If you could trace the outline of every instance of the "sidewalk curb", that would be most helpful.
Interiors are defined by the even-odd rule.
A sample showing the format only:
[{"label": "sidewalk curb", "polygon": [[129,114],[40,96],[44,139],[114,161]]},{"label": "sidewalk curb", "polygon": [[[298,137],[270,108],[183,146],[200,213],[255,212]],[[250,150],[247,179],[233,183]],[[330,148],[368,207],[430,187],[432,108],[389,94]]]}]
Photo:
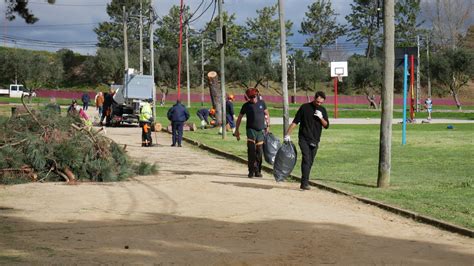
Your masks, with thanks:
[{"label": "sidewalk curb", "polygon": [[[367,204],[372,205],[385,210],[411,219],[415,221],[431,225],[449,232],[455,233],[472,238],[474,238],[474,230],[456,225],[411,211],[407,210],[384,203],[363,197],[354,195],[341,189],[335,188],[325,184],[309,180],[310,185],[330,192],[347,196]],[[197,141],[184,137],[183,140],[199,148],[234,161],[247,164],[247,160],[238,156],[226,152],[206,145]],[[272,174],[274,169],[265,165],[261,168],[266,172]],[[301,181],[301,178],[294,175],[290,175],[291,180]],[[171,134],[171,133],[164,129],[161,130]]]}]

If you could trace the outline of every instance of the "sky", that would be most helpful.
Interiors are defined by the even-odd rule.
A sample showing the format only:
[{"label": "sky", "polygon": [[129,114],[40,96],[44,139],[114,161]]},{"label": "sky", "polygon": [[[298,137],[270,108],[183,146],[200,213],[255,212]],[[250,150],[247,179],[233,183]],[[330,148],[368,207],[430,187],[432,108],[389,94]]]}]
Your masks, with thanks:
[{"label": "sky", "polygon": [[[29,8],[39,21],[32,25],[25,24],[21,17],[13,21],[2,20],[1,35],[16,38],[17,42],[0,40],[2,46],[17,47],[35,50],[44,50],[55,51],[63,48],[67,48],[82,54],[95,54],[96,49],[94,45],[97,41],[96,35],[93,30],[100,22],[108,21],[109,17],[106,12],[106,6],[111,0],[57,0],[55,5],[46,4],[46,0],[29,0]],[[278,0],[224,0],[223,9],[230,13],[235,13],[237,24],[244,25],[247,18],[256,17],[256,10],[275,4]],[[289,42],[298,43],[304,43],[304,37],[297,32],[308,6],[314,1],[311,0],[284,0],[285,20],[292,20],[294,24],[293,29],[294,36],[289,38]],[[350,12],[350,0],[332,0],[332,5],[336,12],[340,14],[337,19],[339,23],[345,23],[344,16]],[[180,0],[153,0],[154,7],[159,16],[163,16],[167,14],[172,5],[179,5]],[[194,27],[198,29],[203,27],[212,17],[212,7],[201,18],[194,23]],[[196,9],[202,0],[184,0],[184,4],[189,6],[192,11]],[[5,1],[1,1],[1,14],[5,13]],[[204,0],[205,6],[213,0]]]},{"label": "sky", "polygon": [[[98,24],[110,20],[105,7],[112,0],[56,0],[56,4],[52,5],[48,4],[46,0],[29,0],[28,7],[40,21],[32,25],[26,24],[21,17],[13,21],[1,20],[0,45],[11,47],[18,47],[35,50],[44,50],[55,51],[66,47],[78,53],[93,55],[96,51],[97,38],[93,30]],[[309,6],[315,0],[284,0],[285,19],[293,21],[293,30],[294,36],[288,38],[288,42],[295,48],[301,48],[306,38],[298,33],[303,18]],[[276,4],[279,0],[224,0],[223,9],[228,12],[236,15],[236,24],[244,25],[247,19],[256,17],[256,11],[264,7]],[[352,0],[330,0],[333,8],[338,14],[337,21],[342,24],[346,24],[345,16],[350,13]],[[159,16],[166,16],[173,5],[179,5],[180,0],[153,0],[154,7]],[[344,36],[337,40],[338,50],[346,53],[362,53],[365,47],[356,47],[346,41]],[[200,30],[212,18],[212,7],[190,26]],[[203,7],[215,0],[184,0],[184,4],[190,6],[192,13],[204,1]],[[6,7],[5,1],[0,1],[0,12],[4,15]],[[474,16],[471,15],[468,25],[474,23]],[[425,2],[434,0],[421,0]],[[463,0],[468,2],[473,0]]]}]

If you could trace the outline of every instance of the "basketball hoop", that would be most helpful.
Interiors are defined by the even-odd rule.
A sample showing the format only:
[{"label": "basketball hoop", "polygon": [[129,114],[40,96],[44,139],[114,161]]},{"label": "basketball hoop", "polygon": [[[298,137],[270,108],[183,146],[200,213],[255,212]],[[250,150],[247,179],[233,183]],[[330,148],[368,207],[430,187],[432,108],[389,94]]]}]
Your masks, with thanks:
[{"label": "basketball hoop", "polygon": [[342,84],[343,80],[343,76],[341,75],[339,75],[337,76],[338,82],[341,82]]}]

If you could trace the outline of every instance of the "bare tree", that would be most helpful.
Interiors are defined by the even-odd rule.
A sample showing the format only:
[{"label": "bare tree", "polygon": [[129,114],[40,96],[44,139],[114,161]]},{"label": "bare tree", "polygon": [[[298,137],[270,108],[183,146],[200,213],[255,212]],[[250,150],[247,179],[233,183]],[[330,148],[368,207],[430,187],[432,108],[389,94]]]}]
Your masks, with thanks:
[{"label": "bare tree", "polygon": [[424,0],[423,5],[423,10],[427,19],[431,24],[434,36],[434,42],[443,47],[450,47],[454,49],[458,47],[459,40],[467,29],[467,25],[473,18],[472,14],[474,7],[471,0]]}]

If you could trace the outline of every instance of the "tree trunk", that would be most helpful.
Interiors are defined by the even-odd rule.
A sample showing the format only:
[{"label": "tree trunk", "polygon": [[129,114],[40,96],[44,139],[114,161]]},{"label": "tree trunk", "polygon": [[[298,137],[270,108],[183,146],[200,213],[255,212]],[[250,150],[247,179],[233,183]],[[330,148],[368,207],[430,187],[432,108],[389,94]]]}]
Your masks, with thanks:
[{"label": "tree trunk", "polygon": [[375,101],[376,98],[375,95],[370,96],[370,94],[367,94],[366,96],[369,103],[369,109],[375,108],[373,109],[378,109],[377,103]]},{"label": "tree trunk", "polygon": [[456,105],[459,111],[462,110],[462,105],[459,99],[459,96],[454,89],[451,89],[451,93],[455,102]]},{"label": "tree trunk", "polygon": [[168,88],[160,88],[162,94],[161,97],[160,106],[164,106],[165,104],[166,98],[169,91]]},{"label": "tree trunk", "polygon": [[208,80],[208,84],[210,91],[210,96],[212,104],[212,107],[216,110],[216,114],[215,116],[217,120],[218,125],[222,125],[222,93],[219,86],[217,73],[214,71],[212,71],[207,74]]}]

